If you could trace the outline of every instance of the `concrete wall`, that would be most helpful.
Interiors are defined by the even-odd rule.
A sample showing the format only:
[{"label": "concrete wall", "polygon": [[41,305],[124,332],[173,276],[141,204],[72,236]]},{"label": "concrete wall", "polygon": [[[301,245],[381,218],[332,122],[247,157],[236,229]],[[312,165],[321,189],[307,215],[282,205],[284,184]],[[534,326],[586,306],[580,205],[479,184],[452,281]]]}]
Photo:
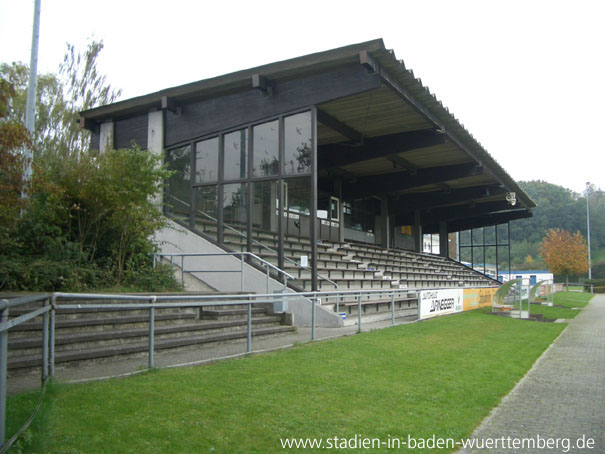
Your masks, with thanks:
[{"label": "concrete wall", "polygon": [[[200,270],[209,270],[214,272],[197,272],[192,274],[211,287],[221,292],[242,292],[241,275],[242,263],[239,257],[222,255],[226,252],[217,246],[170,220],[169,226],[156,233],[155,240],[160,246],[160,253],[190,253],[223,254],[219,256],[199,257],[190,257],[185,259],[185,269]],[[283,283],[269,278],[269,292],[267,292],[267,281],[266,274],[244,262],[243,267],[243,292],[261,294],[270,293],[280,293],[284,292]],[[297,326],[309,326],[311,322],[311,302],[307,298],[296,296],[287,299],[285,311],[292,314],[293,324]],[[323,327],[337,327],[343,324],[342,319],[335,313],[321,306],[316,306],[316,326]],[[180,257],[175,263],[180,266]],[[233,272],[215,272],[229,270]],[[294,293],[288,289],[287,293]]]},{"label": "concrete wall", "polygon": [[102,153],[114,147],[114,122],[105,122],[100,125],[100,134],[99,151]]},{"label": "concrete wall", "polygon": [[[147,145],[149,152],[150,152],[158,156],[162,155],[164,148],[164,115],[162,111],[157,111],[148,113],[147,126]],[[160,193],[155,197],[154,202],[158,207],[162,207],[162,194]]]}]

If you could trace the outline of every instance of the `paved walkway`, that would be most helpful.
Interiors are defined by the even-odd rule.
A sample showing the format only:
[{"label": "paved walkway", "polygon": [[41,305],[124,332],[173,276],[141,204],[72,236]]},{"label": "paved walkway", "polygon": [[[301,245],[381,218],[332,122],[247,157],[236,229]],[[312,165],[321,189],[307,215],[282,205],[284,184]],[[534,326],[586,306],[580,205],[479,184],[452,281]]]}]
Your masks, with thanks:
[{"label": "paved walkway", "polygon": [[[472,436],[481,439],[531,438],[544,444],[546,438],[558,439],[567,438],[570,442],[560,440],[558,450],[555,446],[539,448],[502,449],[502,443],[495,449],[461,450],[460,453],[557,453],[561,452],[601,454],[605,452],[605,295],[596,295],[586,308],[577,316],[528,373],[492,413],[476,430]],[[584,438],[594,438],[595,444],[593,449],[578,449],[576,440]]]}]

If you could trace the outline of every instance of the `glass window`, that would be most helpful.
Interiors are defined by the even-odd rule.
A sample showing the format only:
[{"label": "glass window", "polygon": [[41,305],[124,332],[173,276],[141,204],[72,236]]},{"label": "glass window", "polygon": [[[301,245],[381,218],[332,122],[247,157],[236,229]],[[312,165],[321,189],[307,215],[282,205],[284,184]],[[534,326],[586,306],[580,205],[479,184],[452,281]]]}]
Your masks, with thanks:
[{"label": "glass window", "polygon": [[253,189],[252,225],[256,229],[260,229],[265,231],[274,232],[278,232],[278,219],[277,215],[279,207],[278,200],[278,181],[261,181],[252,183]]},{"label": "glass window", "polygon": [[247,171],[248,137],[248,133],[247,129],[242,129],[244,130],[237,131],[224,135],[224,179],[227,180],[244,179],[247,175]]},{"label": "glass window", "polygon": [[189,217],[191,206],[191,194],[190,190],[191,176],[191,145],[178,148],[168,151],[166,157],[167,167],[175,173],[167,181],[166,199],[165,201],[167,214],[184,219]]},{"label": "glass window", "polygon": [[310,237],[311,225],[310,213],[311,191],[311,177],[302,177],[300,178],[293,178],[287,179],[284,183],[286,196],[285,203],[285,211],[284,215],[286,219],[285,226],[285,231],[286,235],[290,235],[306,237]]},{"label": "glass window", "polygon": [[375,229],[375,218],[379,211],[379,206],[377,206],[377,201],[373,199],[361,199],[343,203],[344,211],[344,226],[351,229],[366,232],[373,233]]},{"label": "glass window", "polygon": [[340,212],[339,206],[340,200],[334,197],[330,197],[330,219],[336,221],[338,221]]},{"label": "glass window", "polygon": [[196,228],[214,238],[216,238],[217,228],[217,185],[212,185],[210,186],[204,186],[195,188],[195,203],[194,222]]},{"label": "glass window", "polygon": [[311,169],[312,152],[313,148],[312,139],[312,133],[311,112],[305,112],[288,117],[284,120],[285,139],[284,158],[284,174],[310,173]]},{"label": "glass window", "polygon": [[[227,184],[223,185],[223,214],[224,224],[228,225],[244,233],[246,232],[247,222],[247,195],[246,184],[236,183],[238,184]],[[230,229],[226,229],[225,232],[228,233]]]},{"label": "glass window", "polygon": [[278,174],[279,152],[279,132],[278,121],[277,120],[255,126],[253,130],[253,176],[270,176]]},{"label": "glass window", "polygon": [[214,138],[198,142],[196,145],[196,178],[195,182],[198,184],[203,183],[210,183],[218,181],[218,171],[219,141],[218,136]]}]

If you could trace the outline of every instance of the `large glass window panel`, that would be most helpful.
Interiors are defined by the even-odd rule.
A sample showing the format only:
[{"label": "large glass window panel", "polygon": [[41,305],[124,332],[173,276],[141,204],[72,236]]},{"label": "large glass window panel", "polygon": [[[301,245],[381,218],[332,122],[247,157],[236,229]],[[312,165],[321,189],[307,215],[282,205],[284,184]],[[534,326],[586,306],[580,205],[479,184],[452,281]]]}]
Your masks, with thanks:
[{"label": "large glass window panel", "polygon": [[[227,184],[223,185],[223,218],[225,242],[228,240],[245,245],[246,244],[247,218],[247,186],[245,183],[239,184]],[[238,234],[238,232],[244,235]]]},{"label": "large glass window panel", "polygon": [[217,237],[217,218],[218,214],[217,205],[217,185],[212,185],[210,186],[203,186],[195,188],[195,203],[194,220],[195,228],[216,239]]},{"label": "large glass window panel", "polygon": [[247,129],[242,129],[244,130],[237,131],[224,135],[224,179],[229,180],[244,179],[247,175],[248,149],[248,133]]},{"label": "large glass window panel", "polygon": [[167,151],[166,160],[168,167],[175,173],[168,179],[165,199],[166,213],[171,216],[183,219],[188,219],[191,208],[191,145]]},{"label": "large glass window panel", "polygon": [[284,216],[286,220],[285,225],[285,234],[295,236],[310,237],[311,227],[310,217],[311,201],[311,177],[302,177],[300,178],[291,178],[284,180],[285,206]]},{"label": "large glass window panel", "polygon": [[376,212],[375,200],[371,199],[361,199],[345,203],[344,218],[344,226],[350,229],[372,233],[374,233]]},{"label": "large glass window panel", "polygon": [[311,169],[312,152],[313,148],[312,139],[312,131],[311,112],[304,112],[299,114],[293,115],[285,118],[284,123],[285,138],[284,157],[284,174],[310,173]]},{"label": "large glass window panel", "polygon": [[219,146],[219,141],[218,137],[217,137],[196,143],[196,184],[218,182]]},{"label": "large glass window panel", "polygon": [[252,196],[253,200],[252,215],[252,222],[254,230],[261,230],[273,232],[278,232],[278,213],[279,207],[278,200],[278,190],[279,186],[277,181],[261,181],[252,183]]},{"label": "large glass window panel", "polygon": [[278,174],[279,166],[279,122],[277,120],[258,125],[253,128],[253,176],[259,177],[262,176],[272,176]]}]

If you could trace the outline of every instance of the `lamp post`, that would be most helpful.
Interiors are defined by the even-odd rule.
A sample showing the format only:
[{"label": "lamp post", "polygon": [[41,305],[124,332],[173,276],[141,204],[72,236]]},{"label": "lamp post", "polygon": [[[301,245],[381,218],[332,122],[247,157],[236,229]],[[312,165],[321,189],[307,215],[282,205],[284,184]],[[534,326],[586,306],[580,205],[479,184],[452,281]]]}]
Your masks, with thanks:
[{"label": "lamp post", "polygon": [[[34,19],[33,24],[31,53],[30,62],[30,68],[26,104],[25,125],[31,136],[33,138],[35,130],[36,110],[37,69],[38,57],[38,49],[40,22],[40,16],[41,0],[35,0],[34,9]],[[27,192],[31,183],[32,172],[33,150],[28,147],[24,150],[25,165],[24,170],[25,189],[23,195],[27,197]]]},{"label": "lamp post", "polygon": [[[591,254],[590,231],[590,223],[589,204],[588,202],[590,186],[590,182],[586,182],[586,194],[587,216],[587,232],[588,254],[588,275],[589,279],[592,279],[591,266]],[[592,292],[592,284],[591,286],[591,294]]]}]

